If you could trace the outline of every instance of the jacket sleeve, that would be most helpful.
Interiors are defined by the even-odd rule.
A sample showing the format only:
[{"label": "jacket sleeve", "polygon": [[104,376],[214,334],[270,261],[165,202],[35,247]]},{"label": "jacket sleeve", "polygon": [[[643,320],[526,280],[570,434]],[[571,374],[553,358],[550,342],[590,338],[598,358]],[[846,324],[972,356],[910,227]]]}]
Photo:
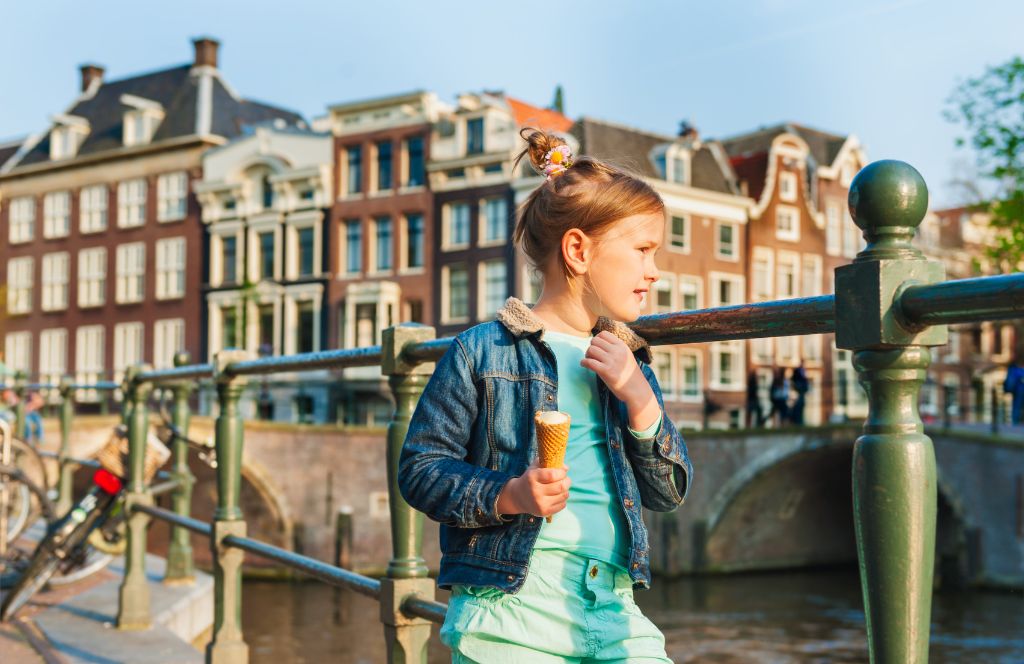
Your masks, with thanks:
[{"label": "jacket sleeve", "polygon": [[626,453],[632,464],[643,506],[652,511],[667,512],[675,510],[684,500],[692,483],[693,469],[683,438],[665,412],[662,393],[654,372],[646,363],[640,362],[640,367],[655,395],[662,413],[660,423],[655,433],[648,437],[636,437],[628,428],[628,414],[625,404],[620,404],[622,416],[622,432]]},{"label": "jacket sleeve", "polygon": [[470,528],[494,525],[512,520],[498,515],[496,509],[497,497],[512,475],[472,464],[466,460],[469,446],[486,443],[470,439],[473,425],[478,415],[478,396],[471,363],[463,346],[456,337],[436,366],[413,412],[398,463],[398,485],[401,495],[410,505],[435,521],[456,527]]}]

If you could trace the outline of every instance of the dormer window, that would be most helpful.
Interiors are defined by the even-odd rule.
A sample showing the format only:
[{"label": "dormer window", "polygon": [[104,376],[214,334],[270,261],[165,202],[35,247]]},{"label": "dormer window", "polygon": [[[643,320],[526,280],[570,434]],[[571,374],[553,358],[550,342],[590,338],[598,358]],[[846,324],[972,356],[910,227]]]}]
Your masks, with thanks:
[{"label": "dormer window", "polygon": [[124,113],[123,130],[123,142],[125,146],[145,145],[150,142],[164,116],[164,109],[159,103],[132,95],[125,94],[120,97],[121,103],[131,108]]},{"label": "dormer window", "polygon": [[690,154],[689,150],[677,144],[668,144],[659,146],[653,149],[650,157],[659,176],[666,181],[687,185],[691,181],[689,176]]},{"label": "dormer window", "polygon": [[51,160],[67,159],[75,156],[89,132],[89,123],[85,119],[74,116],[62,115],[53,117],[55,124],[50,136],[50,156]]},{"label": "dormer window", "polygon": [[484,152],[484,117],[478,117],[467,120],[467,154],[479,154]]}]

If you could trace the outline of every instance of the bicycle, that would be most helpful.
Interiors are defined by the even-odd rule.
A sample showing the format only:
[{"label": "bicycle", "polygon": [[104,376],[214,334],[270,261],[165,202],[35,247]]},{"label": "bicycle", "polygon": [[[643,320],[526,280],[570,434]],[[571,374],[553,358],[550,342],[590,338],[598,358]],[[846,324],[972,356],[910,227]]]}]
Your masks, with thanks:
[{"label": "bicycle", "polygon": [[49,497],[45,466],[41,457],[34,447],[13,436],[9,422],[0,417],[0,588],[9,585],[15,576],[20,559],[20,550],[11,546],[40,516],[48,522],[54,517],[54,507]]},{"label": "bicycle", "polygon": [[[69,571],[83,566],[89,553],[89,538],[97,530],[105,536],[117,537],[116,528],[112,528],[117,510],[123,510],[123,498],[127,473],[128,442],[125,426],[120,424],[97,455],[100,466],[93,474],[90,490],[67,513],[48,527],[46,535],[40,540],[28,564],[0,606],[0,622],[6,622],[40,589],[60,570]],[[170,455],[170,451],[154,434],[148,434],[144,460],[145,483],[149,482]]]}]

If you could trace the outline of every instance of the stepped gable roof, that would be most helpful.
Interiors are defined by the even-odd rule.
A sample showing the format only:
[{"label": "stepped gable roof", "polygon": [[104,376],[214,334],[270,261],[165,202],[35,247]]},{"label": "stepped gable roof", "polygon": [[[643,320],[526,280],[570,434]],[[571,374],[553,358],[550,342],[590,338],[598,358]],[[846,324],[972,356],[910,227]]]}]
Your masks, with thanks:
[{"label": "stepped gable roof", "polygon": [[[578,120],[571,131],[581,143],[581,154],[593,156],[617,165],[649,178],[662,178],[649,156],[651,151],[658,146],[679,141],[678,137],[654,133],[588,117]],[[702,143],[693,151],[691,159],[691,187],[731,194],[736,193],[731,174],[715,156],[711,144]]]},{"label": "stepped gable roof", "polygon": [[538,107],[528,103],[511,97],[504,96],[512,112],[518,127],[533,127],[544,130],[566,133],[573,125],[573,120],[563,114],[551,109]]},{"label": "stepped gable roof", "polygon": [[769,151],[773,140],[782,133],[792,133],[803,139],[807,144],[811,154],[818,165],[827,166],[832,164],[847,139],[845,136],[819,130],[795,123],[790,122],[762,128],[755,131],[720,140],[723,146],[732,159],[744,159]]},{"label": "stepped gable roof", "polygon": [[[102,83],[92,96],[82,95],[65,114],[83,118],[89,122],[90,130],[76,155],[84,156],[122,147],[124,112],[129,109],[120,99],[126,94],[157,102],[163,107],[164,117],[153,136],[152,143],[184,136],[196,134],[200,76],[194,75],[192,63]],[[289,110],[239,98],[226,88],[218,73],[212,74],[210,133],[229,139],[241,135],[245,125],[277,119],[293,124],[303,122],[300,115]],[[18,167],[50,161],[50,133],[46,134],[19,162]]]}]

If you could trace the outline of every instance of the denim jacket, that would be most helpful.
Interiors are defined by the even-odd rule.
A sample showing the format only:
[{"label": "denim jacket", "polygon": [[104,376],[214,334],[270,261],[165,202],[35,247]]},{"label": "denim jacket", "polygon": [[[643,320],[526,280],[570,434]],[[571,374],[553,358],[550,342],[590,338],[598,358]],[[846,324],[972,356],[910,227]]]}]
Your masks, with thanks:
[{"label": "denim jacket", "polygon": [[[509,297],[493,321],[479,324],[458,334],[436,366],[413,413],[399,460],[398,484],[402,497],[412,506],[440,524],[441,565],[437,584],[444,589],[459,584],[495,587],[515,594],[525,581],[529,558],[543,521],[527,513],[505,517],[496,512],[497,497],[508,480],[525,472],[538,450],[534,420],[535,410],[557,410],[558,382],[554,352],[543,339],[544,325],[520,299]],[[630,532],[629,572],[635,588],[650,587],[650,548],[640,507],[659,512],[674,511],[688,493],[693,471],[682,437],[664,411],[663,397],[650,365],[651,357],[647,343],[623,323],[600,317],[592,334],[607,330],[626,342],[663,409],[659,431],[652,437],[638,439],[628,432],[628,410],[598,377],[597,382],[618,506],[623,510]]]}]

